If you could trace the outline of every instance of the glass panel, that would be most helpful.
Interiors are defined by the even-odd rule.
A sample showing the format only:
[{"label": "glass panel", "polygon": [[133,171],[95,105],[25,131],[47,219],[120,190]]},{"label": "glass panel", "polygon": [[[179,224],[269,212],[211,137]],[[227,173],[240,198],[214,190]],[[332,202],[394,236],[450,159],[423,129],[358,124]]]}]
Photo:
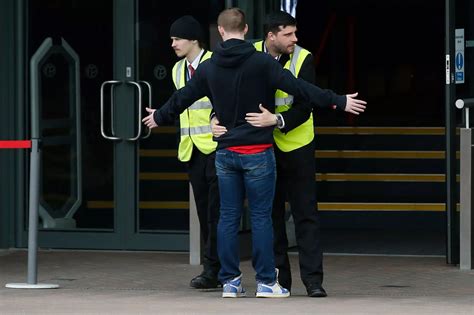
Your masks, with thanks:
[{"label": "glass panel", "polygon": [[[187,232],[189,228],[189,188],[187,173],[184,164],[177,160],[177,146],[179,139],[177,126],[155,128],[151,136],[147,139],[140,141],[140,181],[139,185],[140,197],[139,207],[137,215],[137,227],[140,232],[175,231]],[[215,23],[218,13],[223,9],[224,1],[208,1],[190,0],[170,2],[166,2],[166,10],[163,9],[164,3],[159,1],[141,0],[138,7],[139,23],[139,44],[138,48],[139,64],[139,80],[148,81],[152,86],[154,108],[165,102],[174,90],[171,71],[178,58],[171,47],[171,42],[169,38],[169,28],[172,22],[180,16],[188,14],[194,16],[202,25],[205,29],[216,30]],[[206,34],[208,44],[210,35]]]},{"label": "glass panel", "polygon": [[[30,0],[29,5],[29,59],[33,55],[44,40],[49,37],[53,40],[53,50],[40,65],[40,132],[43,139],[41,181],[42,181],[41,204],[47,214],[42,216],[43,227],[48,228],[75,230],[88,229],[113,230],[114,223],[113,143],[100,136],[100,87],[102,82],[113,78],[113,1],[67,0],[60,1]],[[74,79],[76,69],[67,54],[59,49],[62,45],[63,38],[77,55],[79,60],[79,91]],[[80,112],[76,113],[75,97],[78,91]],[[105,104],[111,104],[109,99]]]}]

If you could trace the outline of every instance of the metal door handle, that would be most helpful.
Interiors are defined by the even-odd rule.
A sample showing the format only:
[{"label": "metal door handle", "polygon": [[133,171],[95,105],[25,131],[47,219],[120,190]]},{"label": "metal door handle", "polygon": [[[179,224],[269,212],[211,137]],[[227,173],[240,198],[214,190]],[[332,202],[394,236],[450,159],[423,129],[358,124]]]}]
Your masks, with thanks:
[{"label": "metal door handle", "polygon": [[[102,82],[101,89],[100,111],[101,117],[101,132],[102,136],[106,139],[113,140],[124,140],[121,138],[116,136],[115,123],[114,125],[115,113],[115,101],[114,97],[115,91],[114,87],[123,83],[123,81],[113,80]],[[139,139],[144,139],[148,138],[151,134],[151,129],[148,128],[147,133],[142,137],[142,94],[142,89],[140,84],[146,84],[148,91],[148,107],[152,108],[152,91],[151,84],[146,81],[138,81],[138,83],[134,81],[125,81],[125,83],[137,87],[138,91],[138,131],[136,136],[129,138],[124,139],[130,141],[135,141]],[[107,135],[105,131],[104,122],[104,94],[105,86],[109,84],[111,85],[111,114],[110,129],[111,135]]]},{"label": "metal door handle", "polygon": [[123,140],[120,138],[115,136],[114,121],[114,100],[113,93],[114,95],[114,90],[112,87],[111,90],[112,95],[111,98],[111,128],[112,136],[110,136],[106,135],[104,125],[104,88],[107,84],[111,84],[112,86],[122,84],[122,82],[120,81],[115,80],[112,80],[108,81],[104,81],[101,86],[100,93],[100,114],[101,132],[102,136],[106,139],[113,140]]},{"label": "metal door handle", "polygon": [[111,103],[110,124],[111,132],[112,136],[116,137],[115,126],[115,122],[114,124],[115,118],[115,84],[112,84],[111,87],[111,99],[110,97]]},{"label": "metal door handle", "polygon": [[134,81],[126,81],[125,83],[136,86],[138,89],[138,131],[136,136],[131,138],[127,138],[126,140],[133,141],[135,141],[139,139],[141,135],[142,129],[142,90],[140,84]]},{"label": "metal door handle", "polygon": [[[152,108],[152,90],[151,85],[149,82],[141,80],[137,82],[142,83],[146,85],[148,89],[148,107],[151,108]],[[141,137],[141,139],[145,139],[149,137],[151,134],[151,129],[147,127],[148,130],[145,136]],[[140,122],[141,124],[141,121]]]}]

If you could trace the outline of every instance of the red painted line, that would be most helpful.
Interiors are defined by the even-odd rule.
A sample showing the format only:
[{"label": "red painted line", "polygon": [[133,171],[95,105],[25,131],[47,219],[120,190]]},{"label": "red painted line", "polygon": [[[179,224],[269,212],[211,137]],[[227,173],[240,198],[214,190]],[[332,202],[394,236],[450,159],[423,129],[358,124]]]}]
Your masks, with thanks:
[{"label": "red painted line", "polygon": [[31,148],[32,144],[31,140],[0,140],[0,149],[16,149]]}]

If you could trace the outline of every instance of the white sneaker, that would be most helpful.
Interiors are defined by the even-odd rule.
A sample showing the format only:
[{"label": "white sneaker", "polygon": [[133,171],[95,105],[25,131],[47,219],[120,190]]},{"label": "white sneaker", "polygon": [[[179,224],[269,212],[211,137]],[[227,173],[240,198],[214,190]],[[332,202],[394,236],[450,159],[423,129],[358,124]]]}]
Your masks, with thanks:
[{"label": "white sneaker", "polygon": [[222,297],[225,298],[232,298],[245,297],[246,293],[241,284],[241,280],[242,274],[237,277],[224,283],[223,286],[223,290]]},{"label": "white sneaker", "polygon": [[256,297],[277,298],[285,298],[290,296],[290,292],[285,288],[283,288],[277,281],[272,284],[270,284],[258,283],[257,288]]},{"label": "white sneaker", "polygon": [[277,298],[285,298],[290,296],[290,291],[285,288],[282,287],[278,282],[278,275],[279,271],[276,267],[275,272],[276,270],[276,281],[273,283],[269,284],[265,284],[261,282],[257,283],[257,286],[256,297]]}]

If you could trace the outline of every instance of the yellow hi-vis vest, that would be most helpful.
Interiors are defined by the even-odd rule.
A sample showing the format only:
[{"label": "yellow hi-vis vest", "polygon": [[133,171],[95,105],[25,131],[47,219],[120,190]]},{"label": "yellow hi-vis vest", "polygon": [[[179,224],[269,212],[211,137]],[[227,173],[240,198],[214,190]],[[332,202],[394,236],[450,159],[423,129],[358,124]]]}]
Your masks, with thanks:
[{"label": "yellow hi-vis vest", "polygon": [[[276,144],[281,151],[285,152],[289,152],[309,144],[314,138],[313,114],[311,113],[309,119],[294,129],[285,134],[280,129],[275,128],[273,133]],[[290,70],[295,77],[298,77],[302,65],[305,59],[310,53],[309,51],[297,45],[296,45],[293,53],[291,54],[289,59],[284,66],[284,68]],[[280,113],[289,110],[293,103],[293,96],[281,90],[277,90],[275,94],[275,112]],[[263,51],[263,41],[254,42],[254,45],[257,51]]]},{"label": "yellow hi-vis vest", "polygon": [[[191,158],[193,147],[194,144],[200,152],[205,154],[209,154],[216,150],[217,143],[212,140],[212,134],[210,124],[210,114],[212,109],[212,105],[208,97],[203,97],[194,103],[180,114],[180,141],[178,151],[178,159],[183,162],[188,162]],[[172,72],[173,81],[177,89],[182,88],[186,82],[186,75],[187,71],[185,57],[174,65]],[[211,57],[212,53],[208,51],[201,57],[201,62]]]}]

